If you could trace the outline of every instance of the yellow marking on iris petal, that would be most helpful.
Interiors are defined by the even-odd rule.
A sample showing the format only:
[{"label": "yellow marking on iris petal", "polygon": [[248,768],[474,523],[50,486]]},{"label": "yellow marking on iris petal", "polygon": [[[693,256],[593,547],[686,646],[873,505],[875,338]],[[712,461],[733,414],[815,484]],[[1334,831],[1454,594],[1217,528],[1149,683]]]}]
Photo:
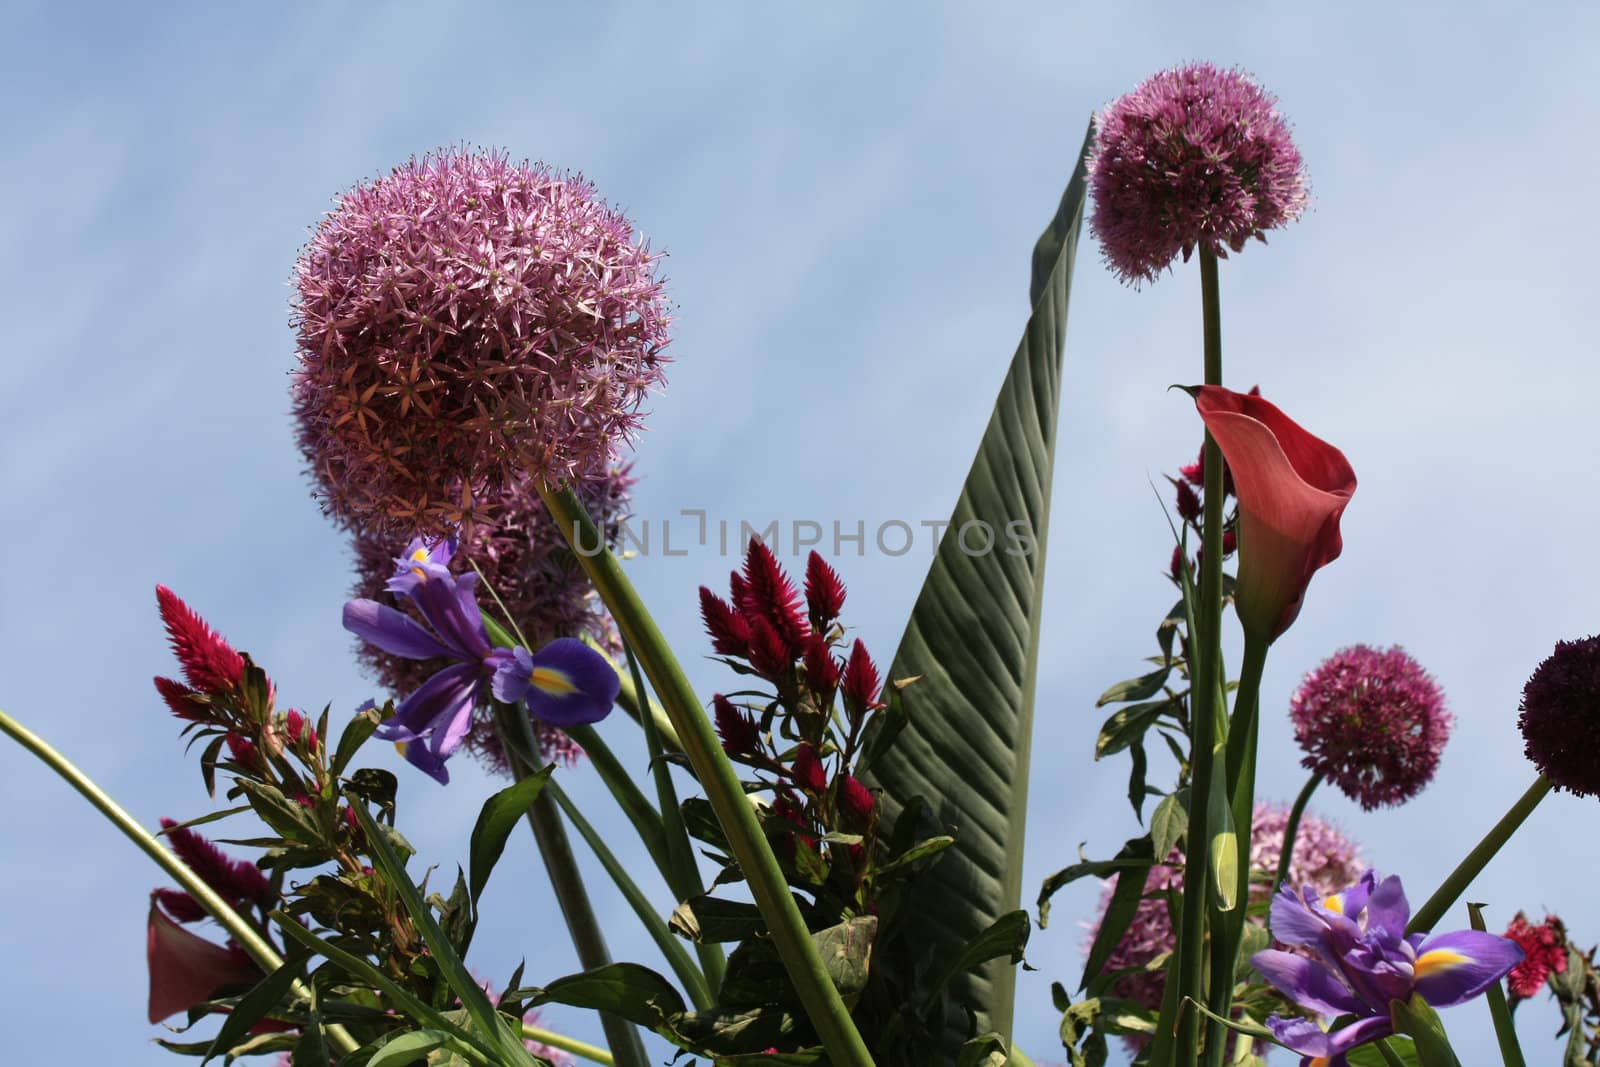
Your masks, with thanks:
[{"label": "yellow marking on iris petal", "polygon": [[531,672],[529,683],[548,695],[565,696],[578,692],[578,688],[566,673],[552,668],[538,667]]},{"label": "yellow marking on iris petal", "polygon": [[403,758],[406,754],[409,741],[398,741],[394,743],[395,749]]},{"label": "yellow marking on iris petal", "polygon": [[[426,547],[420,547],[411,554],[411,560],[415,562],[430,562],[430,555]],[[427,576],[423,570],[419,567],[411,567],[412,573],[424,581],[427,581]]]},{"label": "yellow marking on iris petal", "polygon": [[1336,914],[1344,915],[1344,902],[1341,895],[1335,894],[1325,898],[1322,905],[1328,910]]},{"label": "yellow marking on iris petal", "polygon": [[1470,957],[1447,949],[1436,949],[1424,953],[1418,958],[1414,966],[1414,976],[1419,979],[1437,971],[1447,970],[1461,964],[1473,962]]},{"label": "yellow marking on iris petal", "polygon": [[1310,1067],[1328,1067],[1331,1061],[1329,1057],[1315,1057],[1310,1060]]}]

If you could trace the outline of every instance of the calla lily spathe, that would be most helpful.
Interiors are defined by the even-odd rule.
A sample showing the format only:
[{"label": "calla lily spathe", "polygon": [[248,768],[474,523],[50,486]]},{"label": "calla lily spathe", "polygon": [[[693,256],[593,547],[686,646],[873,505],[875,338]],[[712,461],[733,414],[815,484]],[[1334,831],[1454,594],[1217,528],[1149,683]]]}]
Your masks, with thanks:
[{"label": "calla lily spathe", "polygon": [[1235,595],[1236,610],[1248,634],[1271,642],[1287,629],[1298,615],[1307,586],[1315,571],[1338,557],[1343,547],[1338,523],[1356,487],[1355,473],[1340,450],[1306,431],[1267,400],[1212,385],[1191,390],[1199,413],[1222,452],[1237,488],[1239,518],[1239,572]]},{"label": "calla lily spathe", "polygon": [[155,1024],[172,1015],[204,1003],[224,990],[249,988],[261,979],[262,971],[239,949],[215,944],[184,929],[166,915],[152,896],[147,929],[147,960],[149,976],[148,1020]]}]

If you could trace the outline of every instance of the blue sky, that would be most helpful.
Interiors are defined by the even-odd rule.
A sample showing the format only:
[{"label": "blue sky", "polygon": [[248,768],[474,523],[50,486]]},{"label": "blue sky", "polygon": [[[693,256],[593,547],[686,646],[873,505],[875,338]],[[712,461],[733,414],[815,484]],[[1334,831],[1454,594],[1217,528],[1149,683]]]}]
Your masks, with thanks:
[{"label": "blue sky", "polygon": [[[1265,678],[1262,790],[1288,800],[1302,781],[1284,707],[1299,676],[1341,645],[1402,643],[1440,679],[1459,721],[1434,787],[1400,811],[1371,817],[1326,789],[1315,804],[1423,896],[1532,779],[1514,723],[1520,685],[1556,640],[1595,631],[1599,365],[1593,351],[1589,260],[1600,226],[1589,204],[1600,148],[1589,64],[1598,15],[1588,6],[1343,6],[1338,13],[1249,1],[1223,14],[1138,5],[784,5],[263,7],[7,5],[1,74],[0,202],[10,203],[0,264],[7,334],[0,356],[0,482],[11,563],[0,621],[0,705],[54,741],[144,821],[200,814],[208,802],[148,679],[170,671],[152,588],[166,582],[273,673],[287,702],[346,711],[376,691],[356,670],[338,615],[350,579],[340,540],[309,498],[287,419],[288,272],[308,229],[341,189],[441,143],[480,143],[584,172],[662,250],[678,315],[674,367],[637,456],[636,512],[657,521],[692,507],[735,521],[946,518],[1026,315],[1029,253],[1067,178],[1088,114],[1157,68],[1197,57],[1248,68],[1279,96],[1309,164],[1315,204],[1307,218],[1222,268],[1228,381],[1254,384],[1347,453],[1360,478],[1340,560],[1317,578],[1299,622],[1275,647]],[[1098,692],[1135,670],[1170,595],[1160,576],[1171,542],[1148,482],[1191,458],[1200,429],[1188,403],[1165,386],[1199,377],[1199,283],[1190,268],[1138,293],[1117,285],[1086,238],[1071,309],[1039,693],[1025,894],[1077,852],[1110,853],[1131,831],[1122,760],[1091,764]],[[92,1031],[108,1063],[167,1063],[143,1017],[145,898],[158,873],[46,771],[0,745],[0,992],[14,1056],[57,1063],[67,1042]],[[1600,940],[1589,800],[1549,799],[1472,892],[1501,924],[1518,908],[1559,910],[1580,942]],[[525,956],[531,980],[574,970],[573,954],[527,843],[516,839],[488,895],[475,966],[500,980]],[[1048,981],[1076,981],[1092,885],[1061,894],[1020,986],[1018,1039],[1039,1059],[1057,1050]],[[701,654],[694,588],[722,581],[732,561],[702,550],[638,560],[633,575],[707,694],[726,680]],[[926,543],[903,557],[843,555],[851,624],[887,656],[927,567]],[[403,779],[401,825],[429,863],[456,864],[490,779],[471,770],[446,790],[415,774]],[[652,962],[652,949],[594,871],[616,956]],[[1557,1015],[1541,1001],[1518,1012],[1529,1053],[1548,1057]],[[578,769],[567,787],[626,842],[591,773]],[[1487,1037],[1486,1013],[1476,1004],[1445,1015],[1464,1049]],[[552,1013],[556,1025],[594,1036],[581,1014]],[[637,741],[621,721],[605,728],[619,748]]]}]

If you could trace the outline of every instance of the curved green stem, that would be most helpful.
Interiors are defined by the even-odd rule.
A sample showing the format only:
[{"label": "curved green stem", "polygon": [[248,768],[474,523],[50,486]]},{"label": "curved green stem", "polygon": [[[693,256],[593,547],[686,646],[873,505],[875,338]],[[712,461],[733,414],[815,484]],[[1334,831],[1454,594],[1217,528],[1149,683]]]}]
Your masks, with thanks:
[{"label": "curved green stem", "polygon": [[615,1067],[615,1061],[611,1054],[606,1050],[568,1036],[523,1023],[521,1027],[521,1036],[526,1040],[530,1040],[557,1050],[565,1052],[607,1067]]},{"label": "curved green stem", "polygon": [[[567,835],[547,785],[527,811],[527,817],[582,967],[586,972],[612,963],[606,941],[586,890]],[[515,776],[520,780],[532,772],[521,753],[538,753],[538,746],[526,709],[496,703],[496,723]],[[649,1061],[637,1029],[626,1020],[607,1012],[600,1012],[600,1020],[613,1051],[625,1067],[648,1067]],[[520,735],[521,747],[504,744],[514,728]]]},{"label": "curved green stem", "polygon": [[1274,892],[1284,883],[1289,874],[1294,846],[1297,838],[1298,829],[1311,796],[1323,780],[1322,774],[1314,772],[1310,777],[1298,795],[1290,811],[1283,838],[1278,868],[1274,876],[1273,887]]},{"label": "curved green stem", "polygon": [[[1223,459],[1218,445],[1207,431],[1204,447],[1204,517],[1197,634],[1192,635],[1197,661],[1193,695],[1191,755],[1191,796],[1197,800],[1191,805],[1181,931],[1176,960],[1180,1005],[1190,999],[1205,1002],[1205,956],[1210,828],[1206,810],[1214,768],[1221,617],[1221,576],[1223,524]],[[1199,251],[1202,291],[1205,384],[1220,385],[1222,380],[1220,301],[1216,257],[1203,247]],[[1177,1028],[1176,1063],[1191,1067],[1198,1062],[1200,1014],[1184,1010]]]},{"label": "curved green stem", "polygon": [[[273,946],[223,899],[78,768],[44,741],[0,710],[0,729],[57,773],[98,810],[134,844],[176,881],[222,926],[245,952],[270,975],[285,963]],[[345,1053],[354,1051],[361,1046],[341,1025],[327,1025],[323,1030]],[[291,987],[293,996],[311,1003],[311,991],[297,978]]]},{"label": "curved green stem", "polygon": [[694,691],[660,631],[575,493],[568,488],[554,489],[541,482],[540,494],[583,566],[658,695],[711,806],[716,813],[797,994],[834,1067],[872,1067],[872,1057],[826,969],[736,773],[720,745]]},{"label": "curved green stem", "polygon": [[1508,811],[1462,861],[1439,888],[1413,915],[1407,928],[1407,934],[1431,931],[1449,909],[1499,850],[1506,843],[1554,786],[1542,773]]},{"label": "curved green stem", "polygon": [[[1485,990],[1486,1001],[1488,1005],[1504,1067],[1526,1067],[1526,1061],[1520,1046],[1502,981],[1497,980]],[[1468,903],[1471,929],[1480,932],[1488,932],[1482,914],[1482,905]]]}]

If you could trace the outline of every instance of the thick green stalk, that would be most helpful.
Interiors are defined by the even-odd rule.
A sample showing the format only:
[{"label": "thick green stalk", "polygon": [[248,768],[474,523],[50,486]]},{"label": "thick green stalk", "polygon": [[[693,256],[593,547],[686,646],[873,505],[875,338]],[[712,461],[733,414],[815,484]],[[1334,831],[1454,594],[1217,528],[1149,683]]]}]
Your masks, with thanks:
[{"label": "thick green stalk", "polygon": [[[530,806],[527,817],[582,967],[586,972],[612,963],[603,933],[587,893],[559,812],[546,789]],[[532,772],[521,753],[537,753],[538,747],[526,709],[496,703],[496,723],[515,776],[520,781]],[[611,1013],[599,1012],[601,1023],[614,1055],[622,1067],[648,1067],[649,1060],[636,1027]],[[521,747],[507,744],[514,729],[520,736]]]},{"label": "thick green stalk", "polygon": [[1431,931],[1487,864],[1523,823],[1553,787],[1553,783],[1542,774],[1462,861],[1439,888],[1413,915],[1407,928],[1407,934]]},{"label": "thick green stalk", "polygon": [[605,843],[603,838],[585,818],[557,783],[552,780],[544,786],[603,866],[636,914],[682,984],[686,993],[697,1009],[704,1010],[711,1008],[713,1003],[706,981],[681,941],[673,935],[649,899]]},{"label": "thick green stalk", "polygon": [[565,1052],[607,1067],[615,1067],[615,1060],[609,1052],[603,1049],[568,1036],[523,1023],[521,1027],[521,1036],[525,1039]]},{"label": "thick green stalk", "polygon": [[[1485,990],[1486,999],[1493,1023],[1504,1067],[1526,1067],[1526,1062],[1517,1037],[1513,1020],[1502,982],[1498,979]],[[1468,903],[1471,929],[1486,933],[1487,928],[1482,915],[1481,905]]]},{"label": "thick green stalk", "polygon": [[1291,864],[1293,850],[1297,837],[1298,829],[1311,796],[1324,779],[1320,773],[1314,772],[1310,777],[1298,795],[1291,809],[1286,826],[1282,844],[1279,863],[1272,885],[1274,893],[1283,884],[1288,876]]},{"label": "thick green stalk", "polygon": [[[269,974],[278,970],[284,961],[273,946],[223,899],[77,767],[49,745],[4,712],[0,710],[0,728],[64,779],[98,810],[134,844],[176,881],[220,924],[246,953]],[[341,1025],[326,1025],[323,1030],[343,1052],[353,1052],[361,1046]],[[311,991],[297,978],[290,990],[300,1000],[311,1002]]]},{"label": "thick green stalk", "polygon": [[[1195,637],[1196,677],[1192,687],[1191,798],[1184,894],[1183,922],[1177,956],[1180,1011],[1187,998],[1205,1002],[1205,956],[1210,829],[1205,798],[1210,795],[1215,744],[1222,602],[1223,462],[1219,446],[1207,431],[1204,447],[1204,516],[1198,617]],[[1220,385],[1222,380],[1220,301],[1216,257],[1203,247],[1199,251],[1202,288],[1205,384]],[[1198,1061],[1200,1014],[1182,1010],[1175,1051],[1177,1064],[1194,1067]]]},{"label": "thick green stalk", "polygon": [[[665,759],[660,734],[655,728],[653,716],[645,715],[639,720],[646,743],[647,755],[655,782],[667,861],[663,873],[679,904],[704,894],[704,885],[682,815],[671,773],[671,764]],[[705,980],[714,997],[720,989],[726,970],[726,956],[720,944],[696,941],[695,946]],[[629,649],[626,653],[630,677],[637,692],[648,694],[636,657]]]},{"label": "thick green stalk", "polygon": [[540,493],[555,520],[572,545],[590,579],[651,682],[718,819],[803,1006],[834,1067],[872,1067],[872,1058],[826,969],[736,773],[720,745],[690,683],[615,556],[610,552],[580,500],[569,488],[555,489],[540,483]]},{"label": "thick green stalk", "polygon": [[1229,726],[1225,761],[1237,847],[1236,908],[1214,915],[1212,973],[1209,1006],[1214,1015],[1209,1024],[1206,1061],[1210,1067],[1221,1067],[1225,1039],[1221,1020],[1230,1017],[1237,964],[1248,909],[1251,847],[1259,724],[1259,696],[1268,643],[1247,635],[1232,719]]},{"label": "thick green stalk", "polygon": [[564,731],[578,744],[633,826],[655,865],[665,878],[670,879],[669,853],[661,818],[622,764],[591,724],[563,727]]}]

